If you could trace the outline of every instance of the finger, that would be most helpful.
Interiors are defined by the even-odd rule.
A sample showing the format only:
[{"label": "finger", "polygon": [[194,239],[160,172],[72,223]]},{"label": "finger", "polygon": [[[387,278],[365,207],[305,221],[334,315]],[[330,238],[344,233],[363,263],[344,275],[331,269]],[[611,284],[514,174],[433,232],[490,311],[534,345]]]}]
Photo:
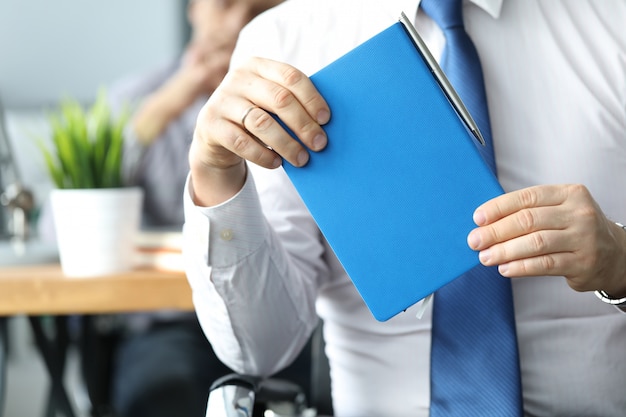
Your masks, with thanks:
[{"label": "finger", "polygon": [[[274,82],[288,90],[303,107],[311,118],[321,125],[327,123],[330,117],[330,109],[311,81],[304,73],[289,65],[269,60],[253,59],[253,67],[261,77]],[[283,106],[283,101],[281,97],[284,91],[277,91],[275,102],[276,106],[270,109],[278,114]]]},{"label": "finger", "polygon": [[523,209],[544,206],[554,206],[563,203],[567,198],[568,194],[566,188],[562,186],[552,185],[545,185],[526,188],[501,195],[483,204],[476,209],[474,213],[474,220],[476,224],[480,226],[492,223],[509,215]]},{"label": "finger", "polygon": [[[253,91],[247,95],[248,100],[265,110],[275,114],[293,133],[303,146],[314,151],[318,151],[324,148],[327,142],[326,134],[319,124],[310,115],[290,91],[279,85],[262,79],[256,78],[249,88]],[[257,116],[256,126],[245,125],[249,130],[253,131],[260,140],[278,150],[282,146],[275,146],[283,142],[286,136],[292,141],[296,140],[292,137],[283,135],[272,137],[278,130],[287,132],[276,120],[267,113],[256,111],[249,116]],[[291,161],[288,154],[284,154],[286,158]]]},{"label": "finger", "polygon": [[[211,108],[216,110],[217,119],[227,120],[234,125],[238,126],[246,134],[245,138],[252,137],[258,146],[270,149],[275,157],[282,157],[294,166],[304,166],[308,161],[309,155],[305,148],[286,131],[269,113],[247,99],[238,95],[221,93],[211,98]],[[247,149],[252,144],[245,141],[238,143],[236,135],[241,134],[238,128],[235,134],[231,133],[228,137],[218,139],[225,142],[224,147],[261,166],[268,167],[267,162],[268,153],[254,147]],[[252,154],[263,158],[264,160],[250,159],[250,150],[255,150]],[[248,151],[245,156],[240,153],[240,148]],[[272,161],[270,167],[274,167],[277,161]],[[218,133],[214,130],[213,135],[219,138]]]},{"label": "finger", "polygon": [[560,206],[550,206],[546,207],[542,207],[523,209],[486,225],[472,230],[468,236],[468,245],[475,250],[481,250],[506,241],[535,232],[545,230],[564,230],[568,225],[568,220],[570,217],[565,209]]},{"label": "finger", "polygon": [[299,142],[294,140],[276,121],[270,114],[256,105],[253,105],[244,111],[244,116],[241,123],[242,127],[254,137],[260,144],[282,156],[290,163],[295,166],[303,166],[309,161],[309,154]]},{"label": "finger", "polygon": [[499,265],[523,259],[530,258],[557,253],[572,253],[576,251],[578,243],[573,237],[575,233],[570,233],[566,231],[546,230],[542,230],[497,244],[480,251],[479,258],[483,265],[488,266]]},{"label": "finger", "polygon": [[228,119],[219,116],[211,117],[208,112],[201,111],[198,119],[202,118],[202,123],[198,123],[196,129],[197,137],[201,138],[207,150],[204,163],[208,166],[220,167],[224,168],[236,164],[242,158],[266,168],[276,168],[282,164],[282,159],[278,154],[261,143],[240,125]]},{"label": "finger", "polygon": [[[278,116],[283,123],[289,128],[305,147],[315,151],[323,149],[327,142],[326,134],[320,126],[327,122],[330,116],[328,106],[308,78],[301,72],[290,66],[272,61],[256,59],[250,66],[231,72],[233,93],[246,99],[264,109]],[[270,138],[259,135],[259,139],[266,143],[272,142]]]},{"label": "finger", "polygon": [[499,265],[498,270],[502,276],[510,278],[534,276],[568,276],[575,270],[575,256],[570,252],[564,252],[562,253],[555,253],[529,258],[522,259]]}]

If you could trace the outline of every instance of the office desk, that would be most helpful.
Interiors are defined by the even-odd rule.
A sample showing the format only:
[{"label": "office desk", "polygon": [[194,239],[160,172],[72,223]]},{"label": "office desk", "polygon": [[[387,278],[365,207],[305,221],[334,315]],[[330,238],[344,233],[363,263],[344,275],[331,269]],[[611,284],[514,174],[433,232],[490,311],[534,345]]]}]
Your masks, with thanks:
[{"label": "office desk", "polygon": [[0,314],[5,316],[18,314],[35,315],[84,314],[142,311],[170,308],[172,309],[193,310],[189,285],[183,272],[160,271],[144,269],[134,270],[124,273],[106,276],[83,278],[69,278],[64,276],[58,264],[45,265],[23,266],[0,268]]},{"label": "office desk", "polygon": [[[183,272],[173,272],[142,269],[106,276],[83,278],[69,278],[64,276],[58,263],[47,265],[16,266],[0,268],[0,316],[28,315],[35,337],[51,379],[51,393],[48,406],[49,416],[51,410],[60,410],[64,416],[73,417],[74,413],[63,385],[63,370],[65,362],[65,348],[68,342],[67,331],[63,321],[65,315],[105,314],[164,309],[193,310],[190,287]],[[3,346],[6,346],[4,317],[0,317],[0,414],[3,408],[4,376],[6,371],[5,356]],[[51,339],[45,333],[39,316],[54,316],[61,320],[56,327],[62,331]]]}]

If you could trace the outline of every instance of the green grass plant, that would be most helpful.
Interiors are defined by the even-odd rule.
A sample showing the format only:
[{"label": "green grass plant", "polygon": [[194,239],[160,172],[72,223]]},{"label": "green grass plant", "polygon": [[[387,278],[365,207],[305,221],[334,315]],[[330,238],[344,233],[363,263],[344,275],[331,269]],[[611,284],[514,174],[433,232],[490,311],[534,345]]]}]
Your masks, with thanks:
[{"label": "green grass plant", "polygon": [[125,186],[122,175],[122,163],[124,135],[124,128],[130,114],[126,111],[115,118],[108,104],[105,91],[101,89],[91,108],[84,109],[75,99],[67,98],[62,100],[56,110],[48,116],[51,128],[51,147],[41,140],[37,143],[42,150],[47,170],[55,186],[60,189],[120,188]]}]

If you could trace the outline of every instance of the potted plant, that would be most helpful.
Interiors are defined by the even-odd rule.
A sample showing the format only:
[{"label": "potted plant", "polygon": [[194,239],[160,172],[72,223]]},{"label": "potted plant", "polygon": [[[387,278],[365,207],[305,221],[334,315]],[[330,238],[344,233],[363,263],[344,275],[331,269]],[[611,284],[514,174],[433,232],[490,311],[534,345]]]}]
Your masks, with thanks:
[{"label": "potted plant", "polygon": [[86,110],[73,99],[64,99],[56,110],[48,116],[52,134],[47,143],[39,141],[49,175],[56,188],[51,191],[50,200],[54,220],[61,265],[66,275],[80,277],[109,274],[133,268],[134,244],[139,227],[143,193],[139,187],[126,187],[122,176],[122,163],[124,144],[124,128],[128,118],[128,111],[115,118],[107,102],[105,91],[101,90],[92,106]]}]

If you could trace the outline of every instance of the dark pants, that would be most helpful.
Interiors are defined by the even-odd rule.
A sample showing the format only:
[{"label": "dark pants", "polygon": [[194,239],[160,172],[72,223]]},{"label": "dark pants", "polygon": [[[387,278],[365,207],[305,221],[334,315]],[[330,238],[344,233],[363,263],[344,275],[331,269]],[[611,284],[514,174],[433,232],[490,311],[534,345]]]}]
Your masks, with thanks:
[{"label": "dark pants", "polygon": [[[188,319],[153,324],[145,331],[132,333],[109,330],[120,327],[109,322],[112,317],[114,324],[119,316],[89,318],[83,321],[82,344],[83,373],[93,406],[92,415],[98,417],[204,417],[211,384],[220,377],[233,372],[219,361],[201,329],[195,315],[190,315]],[[311,340],[291,365],[274,376],[274,378],[286,379],[300,386],[308,398],[314,398],[311,382],[311,367],[312,345]],[[110,323],[103,328],[102,323]]]},{"label": "dark pants", "polygon": [[216,378],[233,372],[218,360],[196,320],[181,320],[169,323],[158,323],[143,332],[126,336],[121,340],[114,352],[111,390],[113,406],[118,417],[204,417],[210,385]]}]

